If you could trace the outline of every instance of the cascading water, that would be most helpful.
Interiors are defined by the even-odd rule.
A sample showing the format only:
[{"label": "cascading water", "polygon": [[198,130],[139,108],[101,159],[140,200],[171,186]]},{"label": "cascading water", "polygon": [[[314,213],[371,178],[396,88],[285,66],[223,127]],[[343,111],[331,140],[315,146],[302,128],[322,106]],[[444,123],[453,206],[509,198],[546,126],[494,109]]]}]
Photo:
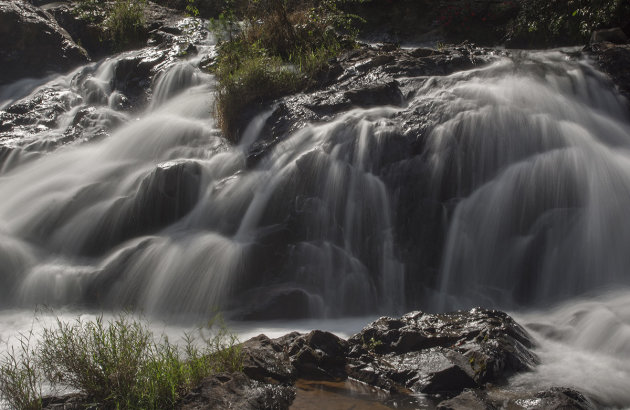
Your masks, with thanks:
[{"label": "cascading water", "polygon": [[[24,82],[0,90],[0,107],[6,110],[43,90],[63,94],[60,119],[53,128],[41,118],[41,132],[3,137],[0,152],[0,295],[3,308],[29,307],[40,304],[103,309],[132,308],[164,318],[174,315],[205,316],[220,308],[243,318],[329,317],[381,313],[395,314],[411,308],[442,310],[480,305],[506,308],[540,307],[590,291],[628,285],[630,222],[623,211],[630,206],[630,127],[626,103],[588,63],[555,51],[504,56],[483,67],[446,76],[399,79],[408,96],[402,105],[350,110],[327,122],[306,125],[250,161],[250,153],[275,107],[253,119],[237,146],[223,139],[212,117],[214,79],[197,68],[200,59],[170,64],[157,76],[144,113],[114,87],[117,68],[128,55],[122,55],[43,82]],[[421,148],[400,149],[410,113],[426,121]],[[572,318],[557,312],[544,319],[532,314],[523,319],[537,322],[540,339],[567,344],[572,336],[545,333],[540,322],[571,324]],[[67,144],[65,139],[83,111],[82,139]],[[611,334],[627,333],[628,315],[608,323]],[[616,391],[599,398],[617,405],[630,405],[630,398]],[[596,354],[620,355],[628,348],[620,342],[604,353],[589,345]],[[630,369],[619,369],[622,380],[630,380]],[[115,130],[107,137],[100,130],[105,126]],[[599,331],[580,324],[579,332]]]},{"label": "cascading water", "polygon": [[[278,297],[303,303],[299,316],[398,312],[405,308],[405,284],[422,281],[422,272],[408,272],[396,246],[402,194],[393,191],[381,154],[401,125],[391,121],[402,111],[440,109],[438,124],[428,132],[423,152],[410,160],[420,159],[429,183],[422,190],[409,186],[416,198],[456,204],[443,215],[447,231],[439,279],[422,306],[443,309],[477,304],[510,307],[574,295],[602,285],[627,284],[628,253],[623,250],[630,231],[621,214],[630,198],[630,163],[624,150],[630,143],[630,129],[621,100],[585,62],[569,62],[561,52],[532,54],[502,59],[486,67],[449,76],[408,80],[417,90],[404,106],[352,110],[325,124],[312,124],[286,138],[253,167],[247,166],[247,154],[270,112],[255,118],[237,147],[223,141],[211,117],[213,80],[188,61],[173,65],[157,77],[149,110],[133,120],[126,114],[126,124],[102,141],[65,147],[34,161],[26,159],[0,181],[4,263],[5,305],[86,303],[106,307],[132,306],[150,312],[206,313],[220,307],[233,308],[245,298],[253,300]],[[91,68],[91,76],[76,93],[110,111],[117,94],[110,86],[118,60],[112,59]],[[54,89],[71,83],[84,72],[53,80]],[[63,135],[67,120],[49,133]],[[426,252],[419,243],[416,253]]]},{"label": "cascading water", "polygon": [[[239,146],[231,146],[221,138],[211,119],[213,79],[186,62],[173,65],[158,76],[149,110],[135,121],[126,117],[127,123],[104,141],[62,148],[36,161],[22,160],[24,164],[7,173],[0,182],[4,200],[1,207],[4,259],[5,305],[78,304],[105,307],[133,307],[149,313],[179,313],[204,314],[233,305],[235,295],[287,295],[305,302],[299,316],[402,310],[403,267],[395,258],[388,193],[382,181],[372,173],[369,152],[377,142],[372,137],[372,117],[383,115],[381,109],[368,113],[353,112],[334,123],[309,127],[284,141],[255,170],[246,168],[246,154],[264,122],[264,115],[252,123]],[[120,60],[112,59],[90,68],[92,74],[77,93],[87,101],[112,108],[116,96],[111,79]],[[304,199],[299,205],[304,216],[295,228],[303,232],[303,239],[288,244],[269,237],[288,234],[279,228],[288,197]],[[81,71],[53,81],[53,88],[86,74]],[[51,133],[62,134],[66,123]],[[300,197],[315,189],[310,197]],[[268,266],[259,263],[267,257]]]}]

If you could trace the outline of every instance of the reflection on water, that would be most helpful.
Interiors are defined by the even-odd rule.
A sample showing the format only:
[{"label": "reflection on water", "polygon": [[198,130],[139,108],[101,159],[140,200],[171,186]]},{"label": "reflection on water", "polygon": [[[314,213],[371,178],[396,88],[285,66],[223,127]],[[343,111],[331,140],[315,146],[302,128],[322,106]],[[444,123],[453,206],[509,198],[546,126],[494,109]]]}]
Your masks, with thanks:
[{"label": "reflection on water", "polygon": [[435,404],[422,397],[417,397],[398,395],[391,395],[384,391],[350,379],[338,381],[322,381],[298,380],[296,384],[297,394],[291,408],[295,410],[318,410],[322,409],[339,410],[361,409],[370,410],[401,409],[428,409],[435,408]]}]

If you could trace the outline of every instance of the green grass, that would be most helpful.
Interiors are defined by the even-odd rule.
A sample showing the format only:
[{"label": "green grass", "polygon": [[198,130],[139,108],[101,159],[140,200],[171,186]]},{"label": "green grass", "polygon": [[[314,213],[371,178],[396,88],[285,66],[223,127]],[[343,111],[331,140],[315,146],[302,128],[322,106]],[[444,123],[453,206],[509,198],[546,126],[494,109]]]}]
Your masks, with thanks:
[{"label": "green grass", "polygon": [[19,346],[18,349],[12,348],[6,353],[0,362],[0,396],[12,409],[29,410],[41,409],[42,405],[41,399],[42,393],[42,389],[43,373],[35,358],[34,348],[31,343],[32,339],[32,331],[27,334],[23,334],[18,337]]},{"label": "green grass", "polygon": [[[218,81],[216,104],[216,116],[218,124],[228,138],[235,141],[244,126],[243,119],[246,110],[278,97],[302,91],[317,84],[318,74],[328,67],[329,60],[345,48],[353,47],[355,33],[350,25],[355,17],[339,10],[339,5],[346,0],[313,0],[309,1],[281,0],[257,0],[239,8],[227,8],[211,26],[219,35],[222,41],[219,46],[218,57],[213,69]],[[236,18],[243,20],[239,31],[234,30]],[[339,34],[346,31],[346,38]]]},{"label": "green grass", "polygon": [[[110,42],[117,51],[125,50],[140,45],[147,37],[147,32],[145,12],[146,0],[115,0],[111,2],[106,2],[98,0],[78,0],[75,4],[74,11],[75,15],[80,18],[96,25],[100,28],[101,34],[100,40]],[[195,6],[191,5],[191,10]]]},{"label": "green grass", "polygon": [[242,370],[242,357],[237,338],[228,331],[224,325],[208,326],[209,330],[199,330],[198,334],[186,334],[183,347],[172,343],[165,337],[156,338],[145,322],[132,318],[128,315],[122,315],[106,323],[101,316],[93,321],[77,320],[68,324],[58,320],[55,327],[45,328],[37,343],[33,345],[30,337],[21,337],[19,351],[12,350],[0,359],[0,397],[16,409],[41,409],[41,391],[43,382],[55,387],[71,388],[84,394],[91,403],[106,409],[157,409],[174,408],[180,399],[198,384],[203,378],[222,371],[233,372]]},{"label": "green grass", "polygon": [[147,36],[144,8],[146,4],[146,0],[115,0],[114,4],[109,10],[107,17],[103,23],[103,26],[107,34],[118,49],[126,49],[141,43]]}]

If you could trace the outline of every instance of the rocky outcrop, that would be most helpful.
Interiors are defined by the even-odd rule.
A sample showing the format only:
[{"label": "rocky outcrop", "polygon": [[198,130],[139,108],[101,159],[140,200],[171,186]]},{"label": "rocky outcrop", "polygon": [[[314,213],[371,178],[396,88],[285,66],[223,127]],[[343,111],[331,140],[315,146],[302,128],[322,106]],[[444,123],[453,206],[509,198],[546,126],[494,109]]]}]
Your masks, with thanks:
[{"label": "rocky outcrop", "polygon": [[76,44],[65,30],[61,28],[50,14],[22,0],[1,0],[0,8],[0,84],[10,83],[20,78],[29,77],[40,77],[51,72],[67,71],[88,61],[88,56],[85,50]]},{"label": "rocky outcrop", "polygon": [[529,371],[537,365],[538,359],[533,351],[534,343],[530,335],[508,315],[502,312],[477,308],[469,311],[438,314],[411,312],[399,318],[383,317],[370,324],[346,341],[328,332],[316,330],[307,334],[291,333],[276,339],[260,335],[243,343],[244,373],[252,379],[275,386],[303,385],[305,380],[325,380],[336,383],[337,389],[341,388],[338,381],[350,378],[387,392],[381,402],[415,403],[415,394],[422,394],[424,402],[443,410],[476,408],[481,409],[515,408],[552,409],[592,409],[592,403],[580,393],[568,388],[550,387],[545,390],[510,389],[508,377],[516,373]]},{"label": "rocky outcrop", "polygon": [[[42,7],[55,18],[59,25],[65,29],[75,41],[83,46],[94,60],[102,58],[120,50],[121,45],[114,42],[106,31],[105,27],[98,23],[107,17],[104,8],[94,10],[95,16],[87,17],[80,12],[76,4],[56,2]],[[155,44],[164,38],[165,33],[178,34],[183,34],[182,30],[177,28],[177,23],[185,17],[182,12],[158,5],[149,1],[144,6],[144,16],[146,29],[138,39],[137,43],[128,44],[126,48],[142,47],[147,40]]]},{"label": "rocky outcrop", "polygon": [[[376,46],[363,46],[345,53],[330,62],[328,71],[322,73],[318,88],[308,93],[299,94],[280,99],[277,103],[277,107],[267,122],[263,134],[268,137],[258,139],[250,151],[250,162],[255,163],[258,157],[286,135],[300,128],[307,122],[318,122],[355,107],[368,107],[388,105],[401,106],[411,96],[413,91],[404,86],[409,82],[404,78],[423,76],[446,75],[486,64],[499,54],[493,50],[464,44],[439,51],[425,48],[403,49],[391,44]],[[242,124],[247,124],[254,111],[244,112]]]},{"label": "rocky outcrop", "polygon": [[[50,81],[43,80],[36,84],[16,84],[29,91],[31,95],[21,95],[13,101],[0,101],[0,173],[7,171],[27,158],[35,158],[45,152],[51,151],[61,146],[77,142],[87,142],[108,136],[111,130],[128,120],[128,113],[145,107],[152,96],[151,91],[155,78],[171,66],[182,59],[196,53],[196,47],[208,34],[200,21],[188,19],[176,20],[177,16],[167,17],[168,10],[154,6],[153,22],[156,26],[151,33],[150,46],[80,68],[70,75]],[[54,10],[65,10],[73,16],[68,9],[68,5],[56,4]]]},{"label": "rocky outcrop", "polygon": [[[399,318],[381,317],[347,340],[325,331],[315,330],[305,334],[294,332],[275,339],[260,335],[241,344],[243,373],[219,373],[205,379],[179,401],[177,408],[189,410],[214,409],[288,409],[294,401],[300,402],[301,394],[309,395],[308,389],[323,387],[320,393],[323,407],[327,402],[335,406],[335,399],[343,396],[344,380],[359,381],[370,387],[362,393],[363,397],[347,403],[358,408],[363,404],[383,403],[384,407],[401,405],[405,408],[436,408],[441,410],[514,408],[547,409],[593,409],[593,404],[582,394],[569,388],[551,387],[541,390],[530,390],[510,387],[507,377],[515,373],[529,371],[539,362],[532,350],[534,343],[528,333],[504,312],[476,308],[469,311],[438,314],[411,312]],[[89,400],[80,395],[74,394],[63,397],[44,399],[44,409],[78,408]],[[326,397],[325,386],[336,390],[338,395]]]},{"label": "rocky outcrop", "polygon": [[630,99],[630,70],[627,69],[630,67],[630,44],[616,44],[612,42],[606,41],[591,44],[587,49],[597,61],[602,70],[610,76],[613,82],[618,88],[620,92]]},{"label": "rocky outcrop", "polygon": [[459,312],[447,314],[428,314],[420,312],[412,312],[398,319],[385,317],[376,321],[348,340],[352,346],[348,363],[349,376],[369,384],[373,384],[390,391],[410,391],[427,394],[453,394],[472,387],[481,387],[488,383],[503,382],[509,375],[530,369],[537,363],[537,358],[529,349],[534,345],[527,332],[503,312],[475,309],[468,312]]}]

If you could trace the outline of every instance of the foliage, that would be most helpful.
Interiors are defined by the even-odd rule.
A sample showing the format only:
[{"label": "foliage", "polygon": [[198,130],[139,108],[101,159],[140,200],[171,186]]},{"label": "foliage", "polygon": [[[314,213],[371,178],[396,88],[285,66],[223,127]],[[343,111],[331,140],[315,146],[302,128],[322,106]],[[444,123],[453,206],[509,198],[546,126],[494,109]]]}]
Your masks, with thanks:
[{"label": "foliage", "polygon": [[76,6],[74,10],[78,17],[82,19],[86,20],[94,24],[98,19],[102,17],[103,12],[102,3],[98,0],[78,0]]},{"label": "foliage", "polygon": [[106,32],[117,48],[123,49],[138,43],[146,37],[146,26],[144,11],[146,0],[116,0],[110,9],[106,18],[103,24]]},{"label": "foliage", "polygon": [[383,344],[381,340],[377,340],[373,337],[371,337],[369,341],[366,342],[364,338],[362,339],[363,341],[363,347],[368,350],[370,351],[374,351],[380,346]]},{"label": "foliage", "polygon": [[186,12],[192,17],[198,17],[200,13],[196,3],[196,0],[187,0],[186,8]]},{"label": "foliage", "polygon": [[544,46],[551,46],[581,44],[587,40],[593,30],[618,26],[625,24],[630,20],[630,3],[626,0],[524,0],[521,4],[521,9],[510,30],[510,36],[518,45],[527,46],[531,45]]},{"label": "foliage", "polygon": [[42,405],[41,398],[42,392],[41,388],[42,384],[43,376],[42,372],[35,360],[34,348],[31,343],[32,336],[32,332],[20,335],[18,339],[19,347],[17,353],[13,346],[5,355],[2,361],[0,361],[0,399],[4,400],[11,408],[25,410],[30,410],[41,409]]},{"label": "foliage", "polygon": [[[127,49],[138,44],[145,39],[147,34],[145,16],[145,10],[146,0],[115,0],[112,2],[108,2],[97,0],[78,0],[74,9],[74,13],[80,18],[96,25],[99,26],[103,34],[101,41],[106,40],[111,42],[117,50],[122,50]],[[194,11],[194,0],[187,0],[191,1],[190,8]]]},{"label": "foliage", "polygon": [[69,324],[58,320],[56,327],[44,329],[41,339],[34,349],[22,341],[22,352],[19,356],[12,352],[6,355],[0,363],[0,394],[17,409],[41,408],[41,382],[45,381],[53,386],[66,386],[80,391],[101,408],[150,409],[172,408],[182,396],[187,393],[205,377],[217,372],[242,370],[242,358],[237,338],[229,332],[223,324],[216,326],[212,323],[208,325],[208,330],[199,329],[199,335],[186,334],[183,348],[171,343],[164,337],[156,339],[145,323],[131,318],[125,314],[107,323],[101,317],[93,321],[83,321],[79,319]]},{"label": "foliage", "polygon": [[[304,89],[316,83],[318,74],[327,68],[329,60],[344,48],[353,45],[356,34],[352,24],[359,18],[341,10],[340,5],[351,0],[256,0],[238,4],[233,0],[227,0],[226,7],[218,18],[211,22],[211,27],[221,42],[214,70],[219,81],[216,103],[217,118],[220,126],[228,137],[233,138],[238,134],[238,120],[243,111],[253,103],[258,103]],[[347,37],[347,41],[341,36],[342,31]]]}]

